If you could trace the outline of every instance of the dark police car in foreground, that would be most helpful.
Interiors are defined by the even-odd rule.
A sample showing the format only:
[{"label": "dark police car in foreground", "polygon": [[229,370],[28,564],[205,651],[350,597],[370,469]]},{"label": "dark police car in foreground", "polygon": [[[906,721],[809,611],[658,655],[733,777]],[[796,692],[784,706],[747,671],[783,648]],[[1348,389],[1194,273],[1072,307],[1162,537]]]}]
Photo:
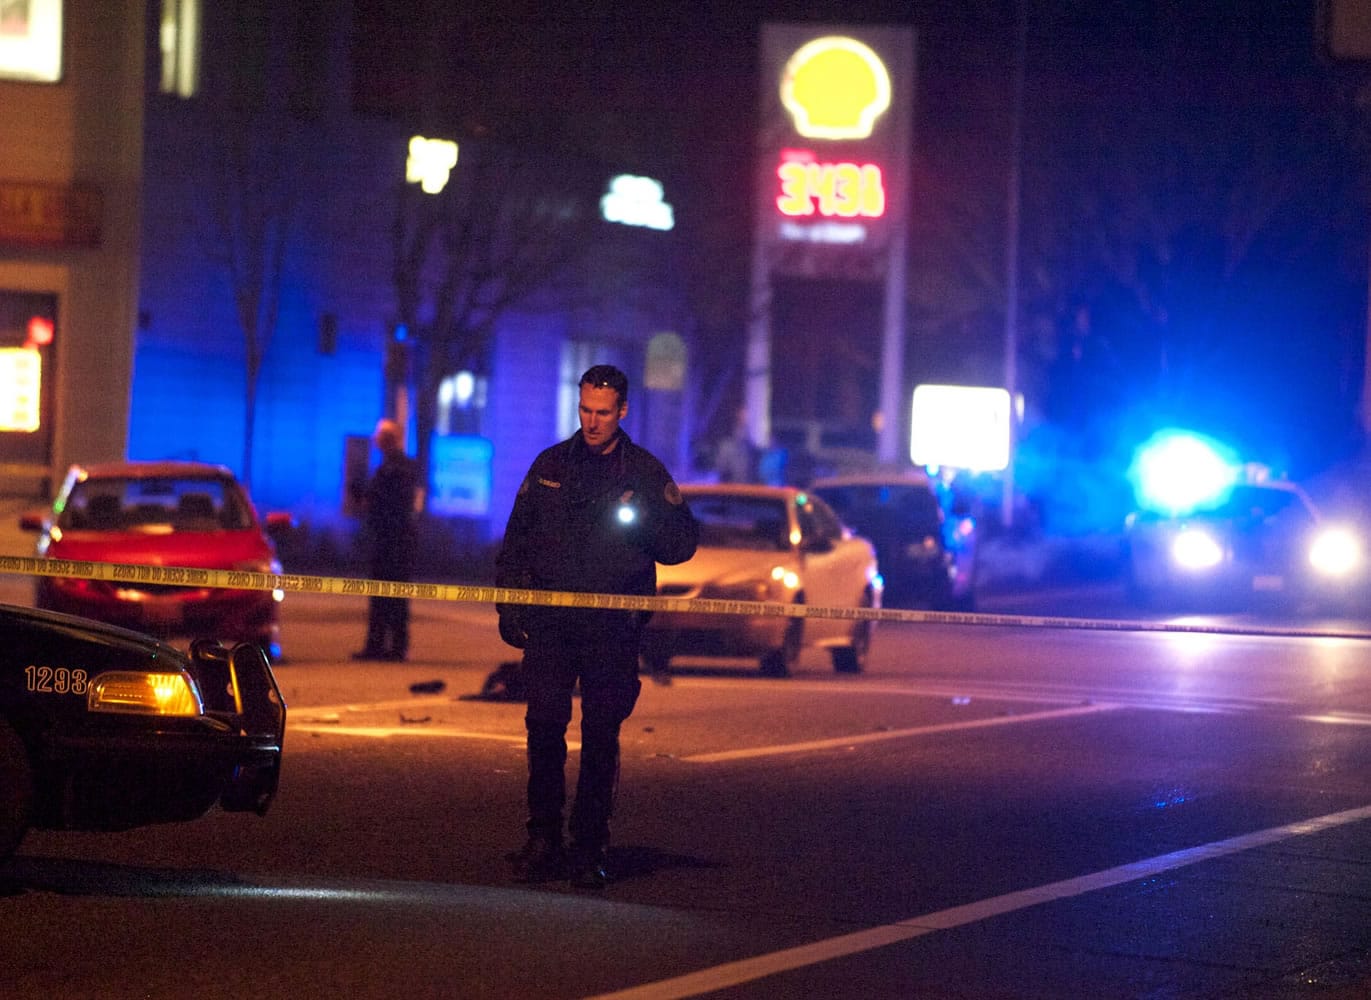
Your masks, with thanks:
[{"label": "dark police car in foreground", "polygon": [[286,709],[268,660],[257,643],[241,643],[229,650],[214,640],[196,639],[188,654],[140,633],[58,613],[0,604],[0,630],[7,638],[0,652],[0,861],[12,855],[28,829],[120,830],[153,823],[194,819],[218,804],[225,810],[264,813],[277,792]]}]

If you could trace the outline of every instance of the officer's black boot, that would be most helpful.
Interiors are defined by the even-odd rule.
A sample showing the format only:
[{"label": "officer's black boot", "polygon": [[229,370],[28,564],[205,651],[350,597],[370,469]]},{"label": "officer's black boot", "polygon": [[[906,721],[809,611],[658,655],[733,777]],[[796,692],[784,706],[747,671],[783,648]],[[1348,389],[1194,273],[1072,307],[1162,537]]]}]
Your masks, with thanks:
[{"label": "officer's black boot", "polygon": [[534,883],[555,880],[566,876],[567,866],[560,827],[556,830],[537,828],[530,825],[528,838],[522,848],[506,856],[512,865],[515,879],[522,882]]},{"label": "officer's black boot", "polygon": [[607,849],[603,846],[572,844],[569,860],[569,877],[572,885],[580,888],[597,889],[603,888],[611,881],[606,867]]}]

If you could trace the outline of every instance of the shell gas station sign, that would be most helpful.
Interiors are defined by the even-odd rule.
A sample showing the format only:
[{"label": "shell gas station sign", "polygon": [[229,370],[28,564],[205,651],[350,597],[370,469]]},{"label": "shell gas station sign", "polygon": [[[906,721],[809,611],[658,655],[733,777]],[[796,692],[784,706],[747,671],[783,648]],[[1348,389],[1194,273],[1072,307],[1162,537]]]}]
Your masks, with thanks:
[{"label": "shell gas station sign", "polygon": [[832,274],[835,266],[860,278],[876,278],[884,271],[892,224],[903,224],[912,107],[913,67],[911,32],[904,28],[767,25],[763,30],[761,129],[759,136],[759,238],[770,247],[773,270],[786,273]]},{"label": "shell gas station sign", "polygon": [[[759,66],[758,132],[756,136],[752,294],[747,348],[745,402],[750,437],[759,447],[769,446],[774,401],[782,401],[782,410],[823,410],[819,397],[847,400],[841,420],[875,429],[879,459],[893,462],[899,454],[905,392],[903,387],[905,246],[910,215],[909,183],[915,79],[914,30],[906,26],[777,24],[762,27]],[[849,284],[858,290],[836,291],[830,301],[838,317],[821,330],[809,328],[797,315],[817,313],[800,305],[796,284],[814,287],[820,282]],[[779,419],[835,420],[830,412],[779,412]],[[786,392],[773,392],[773,374],[786,370]],[[777,289],[787,301],[776,308]]]},{"label": "shell gas station sign", "polygon": [[780,86],[781,101],[800,135],[820,139],[863,139],[870,136],[876,119],[891,106],[891,86],[889,74],[880,56],[863,42],[841,35],[825,35],[805,43],[787,59]]}]

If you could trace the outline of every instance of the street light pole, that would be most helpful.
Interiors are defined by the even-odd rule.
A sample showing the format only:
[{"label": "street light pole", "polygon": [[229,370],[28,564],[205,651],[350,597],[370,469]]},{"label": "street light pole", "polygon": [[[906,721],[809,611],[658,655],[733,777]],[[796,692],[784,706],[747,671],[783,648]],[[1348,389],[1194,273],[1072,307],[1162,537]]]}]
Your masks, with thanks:
[{"label": "street light pole", "polygon": [[1013,525],[1014,497],[1014,467],[1017,449],[1016,417],[1019,296],[1019,243],[1023,131],[1027,22],[1027,0],[1019,0],[1015,47],[1011,117],[1010,162],[1008,180],[1006,222],[1006,254],[1004,344],[1004,381],[1010,404],[1008,424],[1009,446],[1009,460],[1004,472],[1002,506],[1002,523],[1007,529]]},{"label": "street light pole", "polygon": [[[455,141],[414,135],[408,142],[404,184],[418,187],[420,192],[414,205],[414,231],[411,237],[407,224],[406,193],[402,188],[397,206],[396,233],[397,274],[404,272],[402,281],[411,294],[400,293],[401,303],[400,315],[387,335],[385,365],[387,405],[391,416],[404,428],[411,430],[410,424],[416,405],[413,386],[416,360],[413,354],[423,348],[418,333],[418,293],[424,254],[413,252],[408,244],[410,239],[423,243],[429,239],[429,229],[423,222],[427,199],[440,195],[446,187],[458,160],[459,147]],[[425,359],[421,357],[417,362],[421,369]]]}]

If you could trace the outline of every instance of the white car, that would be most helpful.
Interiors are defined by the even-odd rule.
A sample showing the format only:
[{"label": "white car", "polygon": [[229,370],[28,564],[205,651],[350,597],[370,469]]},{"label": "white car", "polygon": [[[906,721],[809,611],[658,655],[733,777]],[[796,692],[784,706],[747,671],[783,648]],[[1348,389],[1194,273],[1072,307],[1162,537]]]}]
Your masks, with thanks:
[{"label": "white car", "polygon": [[[880,607],[882,587],[872,544],[852,534],[822,500],[802,490],[787,487],[730,484],[681,486],[702,531],[696,556],[677,566],[657,566],[659,596],[774,602],[843,607]],[[828,647],[835,671],[854,674],[863,670],[875,622],[838,619],[658,612],[649,620],[643,655],[653,672],[666,672],[673,655],[758,657],[764,676],[787,676],[804,646]]]}]

